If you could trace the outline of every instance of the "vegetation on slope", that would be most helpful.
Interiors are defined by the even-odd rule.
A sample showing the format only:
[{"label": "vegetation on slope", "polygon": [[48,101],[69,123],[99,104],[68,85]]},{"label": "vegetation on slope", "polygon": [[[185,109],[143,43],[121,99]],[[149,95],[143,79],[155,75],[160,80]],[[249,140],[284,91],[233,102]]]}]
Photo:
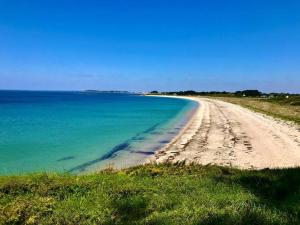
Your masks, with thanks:
[{"label": "vegetation on slope", "polygon": [[141,166],[120,171],[104,171],[96,174],[84,175],[56,174],[32,174],[34,175],[0,177],[0,224],[131,224],[192,224],[196,225],[217,224],[232,224],[237,225],[242,224],[261,225],[280,224],[293,225],[300,224],[300,181],[299,177],[300,169],[267,170],[257,171],[245,171],[215,166],[183,165],[170,165],[151,165]]}]

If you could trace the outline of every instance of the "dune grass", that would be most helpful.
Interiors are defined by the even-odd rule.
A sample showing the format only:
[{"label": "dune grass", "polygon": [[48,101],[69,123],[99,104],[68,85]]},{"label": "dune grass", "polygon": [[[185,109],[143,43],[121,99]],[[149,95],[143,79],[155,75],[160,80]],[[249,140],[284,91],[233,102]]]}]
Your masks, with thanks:
[{"label": "dune grass", "polygon": [[270,225],[275,224],[296,225],[300,224],[300,169],[267,170],[255,171],[241,170],[215,166],[185,165],[146,165],[119,171],[108,170],[96,174],[84,175],[56,174],[35,174],[20,176],[0,176],[0,224],[126,224],[130,225],[139,224],[185,224],[189,225],[228,224],[240,225],[245,224]]},{"label": "dune grass", "polygon": [[292,97],[287,98],[283,97],[273,98],[262,98],[240,97],[213,97],[213,98],[225,101],[243,106],[248,108],[268,115],[286,120],[292,121],[300,125],[300,96]]}]

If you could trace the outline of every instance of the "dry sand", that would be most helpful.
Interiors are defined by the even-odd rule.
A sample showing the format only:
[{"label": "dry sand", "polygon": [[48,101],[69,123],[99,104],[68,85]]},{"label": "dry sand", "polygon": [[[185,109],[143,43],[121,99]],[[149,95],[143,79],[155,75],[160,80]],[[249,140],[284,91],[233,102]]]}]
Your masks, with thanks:
[{"label": "dry sand", "polygon": [[240,106],[217,100],[203,98],[183,97],[199,102],[200,106],[184,129],[180,133],[176,138],[166,146],[155,154],[154,159],[157,162],[174,162],[197,163],[205,165],[210,164],[214,164],[226,166],[232,166],[247,169],[278,168],[300,166],[300,127],[292,123],[277,119],[258,113],[249,110]]}]

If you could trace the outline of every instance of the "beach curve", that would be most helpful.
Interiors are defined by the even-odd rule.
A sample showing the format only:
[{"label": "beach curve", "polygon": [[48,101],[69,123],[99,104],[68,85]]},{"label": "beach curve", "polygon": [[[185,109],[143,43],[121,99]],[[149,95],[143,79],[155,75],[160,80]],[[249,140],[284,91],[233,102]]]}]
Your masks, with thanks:
[{"label": "beach curve", "polygon": [[195,101],[199,104],[197,109],[186,125],[179,133],[176,137],[171,140],[168,144],[158,151],[150,160],[159,163],[167,162],[174,163],[195,163],[204,165],[213,164],[225,166],[231,166],[239,168],[248,169],[279,168],[295,167],[300,165],[300,130],[298,125],[255,112],[237,105],[213,99],[181,96],[163,96],[165,97],[182,98]]}]

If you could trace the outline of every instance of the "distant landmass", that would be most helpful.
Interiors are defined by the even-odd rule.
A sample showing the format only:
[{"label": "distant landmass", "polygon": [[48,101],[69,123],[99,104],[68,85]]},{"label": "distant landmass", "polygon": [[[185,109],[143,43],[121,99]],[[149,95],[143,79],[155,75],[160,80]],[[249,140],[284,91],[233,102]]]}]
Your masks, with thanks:
[{"label": "distant landmass", "polygon": [[94,90],[85,90],[85,92],[96,93],[111,93],[126,94],[135,94],[137,93],[127,91],[123,91],[115,90],[108,91]]}]

